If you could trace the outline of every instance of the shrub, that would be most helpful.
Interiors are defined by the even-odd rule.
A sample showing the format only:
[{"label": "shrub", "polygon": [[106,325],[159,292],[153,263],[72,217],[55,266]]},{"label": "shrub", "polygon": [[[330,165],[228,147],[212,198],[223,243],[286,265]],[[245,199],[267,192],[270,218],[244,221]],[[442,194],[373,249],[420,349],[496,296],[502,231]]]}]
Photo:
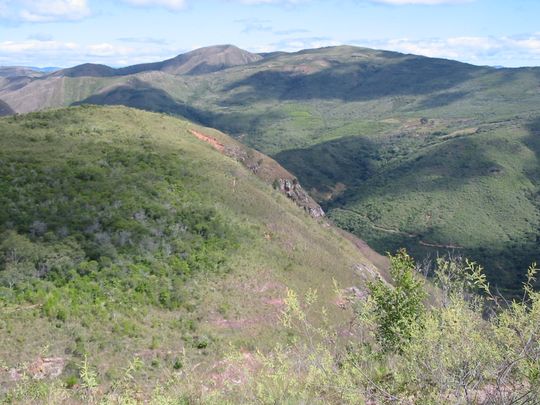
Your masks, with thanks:
[{"label": "shrub", "polygon": [[390,270],[393,286],[380,279],[368,285],[374,304],[374,311],[376,315],[377,329],[377,338],[386,350],[395,351],[402,351],[403,345],[410,340],[414,330],[418,325],[424,313],[424,301],[427,295],[424,289],[424,283],[420,277],[415,274],[415,267],[413,259],[404,250],[400,250],[396,256],[390,256],[391,265]]}]

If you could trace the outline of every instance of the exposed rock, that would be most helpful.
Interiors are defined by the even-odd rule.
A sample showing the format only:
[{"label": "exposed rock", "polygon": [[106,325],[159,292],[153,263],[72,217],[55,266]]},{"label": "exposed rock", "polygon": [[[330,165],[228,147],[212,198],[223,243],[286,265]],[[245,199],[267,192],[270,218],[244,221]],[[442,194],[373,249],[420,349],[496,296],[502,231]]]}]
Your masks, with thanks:
[{"label": "exposed rock", "polygon": [[60,357],[56,358],[42,358],[40,357],[33,363],[29,366],[28,371],[31,376],[36,380],[57,378],[61,375],[64,369],[65,365],[65,359]]},{"label": "exposed rock", "polygon": [[9,379],[12,381],[20,381],[26,374],[35,380],[52,379],[59,377],[65,369],[65,359],[60,357],[52,358],[46,358],[40,357],[30,364],[26,370],[22,370],[14,368],[8,370]]},{"label": "exposed rock", "polygon": [[367,299],[368,295],[368,292],[364,290],[363,292],[360,288],[353,286],[346,289],[345,290],[345,294],[349,297],[355,300],[363,300]]},{"label": "exposed rock", "polygon": [[312,217],[317,218],[324,217],[325,214],[321,207],[313,200],[309,196],[298,182],[297,179],[283,179],[279,178],[274,183],[274,187],[284,193],[289,198],[293,200],[297,205],[301,207],[309,213]]},{"label": "exposed rock", "polygon": [[[247,149],[238,144],[226,145],[214,137],[190,128],[190,132],[199,139],[209,144],[215,149],[227,156],[239,162],[247,168],[253,173],[267,182],[272,182],[271,178],[260,173],[264,171],[265,161],[268,162],[269,159],[256,151]],[[306,193],[296,178],[289,179],[287,178],[278,178],[274,180],[274,187],[285,194],[314,218],[320,218],[326,216],[321,207]],[[276,163],[272,161],[275,167],[279,167],[283,171],[285,170]]]}]

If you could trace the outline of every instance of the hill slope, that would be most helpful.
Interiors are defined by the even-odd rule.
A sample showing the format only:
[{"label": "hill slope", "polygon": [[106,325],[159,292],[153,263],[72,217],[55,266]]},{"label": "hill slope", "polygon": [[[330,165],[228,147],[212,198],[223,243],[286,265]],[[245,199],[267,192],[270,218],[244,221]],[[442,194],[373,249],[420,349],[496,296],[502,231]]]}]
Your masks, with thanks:
[{"label": "hill slope", "polygon": [[246,144],[270,155],[295,174],[338,224],[364,238],[381,252],[405,246],[419,258],[452,251],[469,256],[487,265],[491,279],[507,289],[515,289],[522,281],[515,275],[538,257],[537,245],[540,234],[537,127],[540,110],[540,68],[502,69],[475,66],[457,62],[362,48],[344,46],[266,55],[263,60],[213,73],[192,76],[172,75],[162,71],[146,71],[127,76],[69,78],[38,80],[14,90],[0,89],[0,97],[18,112],[76,103],[121,104],[179,115],[229,133]]},{"label": "hill slope", "polygon": [[3,209],[0,213],[0,302],[2,313],[0,333],[2,366],[0,380],[3,391],[10,388],[26,373],[34,377],[39,370],[47,377],[76,382],[81,362],[85,359],[98,370],[97,378],[104,390],[136,356],[145,363],[144,374],[136,377],[142,391],[180,367],[198,364],[193,375],[201,374],[202,386],[214,384],[219,363],[229,345],[248,354],[258,348],[263,350],[288,337],[276,324],[288,287],[302,294],[316,287],[334,328],[343,328],[350,312],[337,308],[333,279],[341,287],[361,286],[377,272],[355,244],[321,220],[314,219],[269,183],[277,179],[293,180],[289,173],[269,158],[244,147],[219,132],[170,117],[121,107],[79,107],[0,119],[0,203]]}]

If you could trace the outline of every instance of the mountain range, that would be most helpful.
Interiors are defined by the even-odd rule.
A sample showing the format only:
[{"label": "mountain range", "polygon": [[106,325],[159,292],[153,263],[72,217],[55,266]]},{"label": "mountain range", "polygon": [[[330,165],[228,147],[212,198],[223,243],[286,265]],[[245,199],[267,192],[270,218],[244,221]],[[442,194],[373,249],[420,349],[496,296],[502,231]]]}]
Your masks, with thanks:
[{"label": "mountain range", "polygon": [[102,65],[86,64],[45,74],[1,77],[0,88],[3,114],[28,112],[81,104],[122,105],[171,114],[226,132],[244,144],[272,157],[295,175],[337,225],[361,237],[382,254],[405,246],[418,259],[432,258],[447,252],[470,257],[486,265],[490,279],[504,291],[511,293],[521,286],[521,270],[538,258],[540,231],[539,163],[540,68],[507,69],[478,66],[452,61],[349,46],[332,47],[289,53],[254,54],[229,45],[199,49],[165,61],[116,69]]}]

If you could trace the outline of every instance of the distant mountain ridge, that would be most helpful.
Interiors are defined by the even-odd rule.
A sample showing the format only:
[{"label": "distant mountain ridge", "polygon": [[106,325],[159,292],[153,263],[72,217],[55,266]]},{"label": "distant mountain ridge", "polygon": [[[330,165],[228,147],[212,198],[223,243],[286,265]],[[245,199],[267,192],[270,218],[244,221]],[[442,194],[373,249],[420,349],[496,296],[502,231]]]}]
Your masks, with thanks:
[{"label": "distant mountain ridge", "polygon": [[8,78],[24,76],[31,77],[38,77],[44,74],[43,73],[33,68],[28,67],[16,66],[0,66],[0,78]]},{"label": "distant mountain ridge", "polygon": [[251,53],[232,45],[218,45],[198,49],[182,54],[170,59],[159,62],[140,64],[116,69],[105,65],[88,63],[65,69],[54,72],[51,76],[60,77],[81,77],[85,76],[90,77],[102,77],[123,76],[152,71],[160,71],[175,75],[194,75],[210,73],[236,66],[246,65],[264,59],[260,55]]}]

